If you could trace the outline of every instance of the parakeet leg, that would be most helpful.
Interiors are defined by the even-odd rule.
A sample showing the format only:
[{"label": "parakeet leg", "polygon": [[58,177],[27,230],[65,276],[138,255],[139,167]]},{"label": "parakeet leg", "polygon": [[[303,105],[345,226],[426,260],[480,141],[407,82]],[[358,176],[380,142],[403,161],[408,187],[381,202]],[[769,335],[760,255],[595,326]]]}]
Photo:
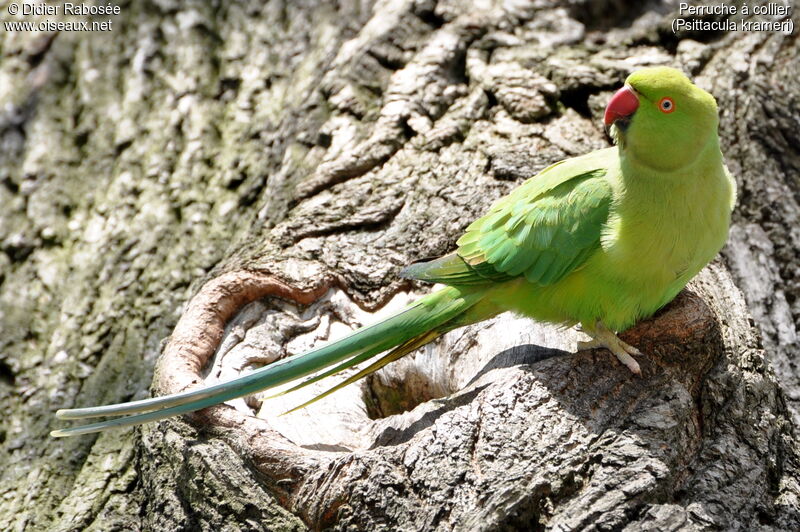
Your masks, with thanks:
[{"label": "parakeet leg", "polygon": [[635,374],[642,374],[639,365],[630,355],[641,355],[642,353],[636,348],[620,340],[616,334],[605,326],[601,321],[597,321],[593,326],[589,327],[584,325],[581,330],[593,338],[592,340],[578,342],[578,351],[582,350],[598,348],[605,348],[612,352],[618,359]]}]

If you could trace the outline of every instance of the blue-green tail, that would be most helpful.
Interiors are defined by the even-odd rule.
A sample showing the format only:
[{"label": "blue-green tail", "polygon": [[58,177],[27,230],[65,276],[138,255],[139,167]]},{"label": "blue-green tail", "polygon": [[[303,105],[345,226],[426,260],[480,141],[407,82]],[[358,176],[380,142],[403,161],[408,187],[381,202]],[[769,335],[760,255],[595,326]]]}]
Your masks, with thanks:
[{"label": "blue-green tail", "polygon": [[378,323],[362,328],[339,340],[304,354],[295,355],[273,363],[237,379],[207,387],[167,396],[106,406],[61,410],[56,413],[57,418],[67,420],[133,414],[114,419],[51,432],[52,437],[61,437],[91,433],[155,421],[205,408],[233,399],[278,386],[317,372],[336,364],[338,366],[294,387],[290,391],[358,364],[383,352],[396,347],[392,352],[355,376],[329,391],[324,396],[402,356],[453,328],[453,323],[464,324],[463,314],[481,299],[481,290],[446,287],[413,303],[400,312]]}]

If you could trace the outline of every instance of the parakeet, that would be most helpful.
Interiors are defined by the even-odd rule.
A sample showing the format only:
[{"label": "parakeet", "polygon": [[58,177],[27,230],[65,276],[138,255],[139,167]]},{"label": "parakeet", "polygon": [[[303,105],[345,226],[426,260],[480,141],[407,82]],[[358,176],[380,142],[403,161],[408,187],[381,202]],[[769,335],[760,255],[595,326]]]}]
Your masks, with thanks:
[{"label": "parakeet", "polygon": [[324,396],[405,355],[449,331],[509,311],[541,321],[571,326],[578,324],[593,340],[579,344],[579,349],[606,347],[631,371],[639,374],[638,350],[620,340],[616,333],[651,315],[674,298],[687,282],[711,261],[726,241],[731,213],[735,200],[735,183],[724,164],[718,137],[718,111],[714,96],[696,86],[681,71],[661,66],[635,71],[609,101],[603,119],[617,145],[552,164],[495,203],[486,215],[470,224],[457,242],[457,251],[438,259],[413,265],[400,272],[405,277],[447,286],[414,302],[398,314],[310,352],[285,358],[232,381],[168,396],[103,407],[58,410],[59,419],[78,419],[105,416],[134,415],[52,432],[53,437],[80,434],[153,421],[199,409],[316,374],[291,390],[359,364],[388,350],[388,354],[326,392]]}]

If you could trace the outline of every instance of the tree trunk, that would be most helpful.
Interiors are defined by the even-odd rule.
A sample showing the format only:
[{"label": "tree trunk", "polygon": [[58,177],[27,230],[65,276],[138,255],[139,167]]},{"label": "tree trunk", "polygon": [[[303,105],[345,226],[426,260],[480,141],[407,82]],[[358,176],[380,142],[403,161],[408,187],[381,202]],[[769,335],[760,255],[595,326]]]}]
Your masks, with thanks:
[{"label": "tree trunk", "polygon": [[[0,530],[179,530],[800,529],[800,454],[794,424],[799,421],[800,225],[800,47],[795,33],[776,31],[671,31],[677,8],[672,3],[564,2],[349,1],[252,3],[146,2],[125,4],[108,32],[3,32],[0,42],[0,409]],[[307,398],[300,392],[267,401],[259,396],[145,427],[65,440],[50,439],[55,409],[129,400],[184,388],[204,378],[213,381],[307,348],[386,313],[430,288],[398,280],[398,269],[414,260],[451,251],[458,235],[498,197],[554,161],[609,145],[600,118],[608,97],[633,68],[654,64],[678,65],[719,99],[724,154],[741,190],[725,260],[706,268],[673,303],[623,336],[643,351],[643,377],[634,377],[603,350],[572,354],[578,334],[507,316],[458,331],[305,410],[278,417]],[[61,16],[10,16],[5,8],[2,20],[72,20]]]}]

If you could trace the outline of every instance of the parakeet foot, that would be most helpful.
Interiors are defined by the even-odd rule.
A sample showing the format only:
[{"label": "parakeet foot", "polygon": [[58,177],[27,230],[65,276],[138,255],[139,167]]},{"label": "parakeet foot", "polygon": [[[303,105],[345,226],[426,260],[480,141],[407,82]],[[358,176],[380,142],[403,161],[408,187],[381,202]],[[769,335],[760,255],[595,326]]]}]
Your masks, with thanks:
[{"label": "parakeet foot", "polygon": [[639,364],[634,360],[632,356],[638,356],[642,354],[638,349],[622,341],[615,333],[604,326],[601,322],[597,322],[592,330],[585,328],[583,331],[593,337],[591,341],[578,341],[578,351],[582,350],[598,348],[605,348],[612,352],[618,359],[622,363],[627,367],[635,374],[640,375],[641,371]]}]

